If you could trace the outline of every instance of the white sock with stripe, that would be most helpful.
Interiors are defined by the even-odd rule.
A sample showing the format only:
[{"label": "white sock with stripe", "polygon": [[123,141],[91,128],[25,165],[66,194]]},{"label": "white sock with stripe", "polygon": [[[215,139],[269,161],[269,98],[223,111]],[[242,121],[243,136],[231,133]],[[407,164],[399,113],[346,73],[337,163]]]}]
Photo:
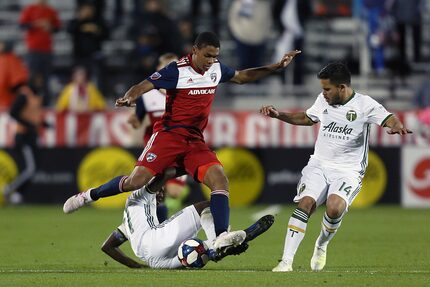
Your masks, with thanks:
[{"label": "white sock with stripe", "polygon": [[299,246],[305,235],[307,224],[309,217],[309,215],[302,210],[298,208],[294,210],[294,211],[288,223],[288,228],[285,240],[284,249],[282,260],[285,261],[293,261],[296,252]]},{"label": "white sock with stripe", "polygon": [[336,233],[342,222],[342,216],[338,218],[331,218],[325,213],[323,217],[322,223],[321,226],[321,231],[319,237],[317,238],[316,245],[322,247],[326,247],[331,239],[333,238]]}]

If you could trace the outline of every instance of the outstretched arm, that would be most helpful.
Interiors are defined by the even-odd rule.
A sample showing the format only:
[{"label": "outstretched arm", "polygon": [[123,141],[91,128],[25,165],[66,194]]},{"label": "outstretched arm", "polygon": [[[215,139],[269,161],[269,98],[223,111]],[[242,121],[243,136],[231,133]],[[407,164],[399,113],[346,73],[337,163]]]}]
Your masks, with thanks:
[{"label": "outstretched arm", "polygon": [[410,133],[412,133],[412,131],[404,127],[402,123],[400,121],[395,115],[391,115],[386,121],[383,126],[384,127],[386,127],[391,128],[386,132],[389,134],[398,134],[402,135]]},{"label": "outstretched arm", "polygon": [[247,69],[239,71],[236,71],[235,75],[230,80],[230,81],[238,84],[242,84],[250,82],[255,81],[268,75],[278,70],[286,67],[293,59],[296,55],[302,53],[298,49],[287,53],[283,57],[280,62],[260,67]]},{"label": "outstretched arm", "polygon": [[148,266],[137,262],[123,253],[119,246],[123,244],[127,239],[116,229],[107,239],[103,244],[101,248],[103,252],[104,252],[112,258],[118,262],[131,268],[143,268]]},{"label": "outstretched arm", "polygon": [[124,96],[116,100],[115,106],[119,107],[122,106],[134,106],[136,101],[138,97],[147,92],[153,89],[154,89],[154,85],[149,81],[148,80],[144,80],[138,84],[134,85],[126,92]]},{"label": "outstretched arm", "polygon": [[294,125],[299,125],[310,126],[314,124],[315,124],[306,114],[305,112],[298,112],[288,113],[280,112],[275,108],[271,105],[267,106],[264,106],[260,109],[260,113],[267,116],[274,118],[276,118],[280,120]]}]

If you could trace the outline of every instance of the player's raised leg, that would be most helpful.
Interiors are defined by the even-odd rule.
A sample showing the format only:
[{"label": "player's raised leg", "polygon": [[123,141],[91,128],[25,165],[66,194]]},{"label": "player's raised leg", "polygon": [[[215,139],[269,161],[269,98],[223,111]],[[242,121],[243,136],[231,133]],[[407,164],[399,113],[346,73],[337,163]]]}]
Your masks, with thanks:
[{"label": "player's raised leg", "polygon": [[326,206],[327,208],[322,220],[321,227],[321,231],[319,236],[316,241],[312,258],[310,263],[312,271],[319,271],[323,269],[326,263],[327,246],[330,241],[336,233],[342,222],[342,219],[346,209],[346,203],[344,199],[335,194],[331,194],[327,200]]},{"label": "player's raised leg", "polygon": [[[81,207],[87,204],[97,200],[100,198],[112,196],[124,192],[136,190],[142,187],[149,182],[150,179],[153,178],[153,173],[148,169],[142,166],[136,166],[130,176],[119,176],[96,188],[91,188],[85,192],[80,193],[69,198],[65,203],[62,210],[66,213],[70,213],[75,211]],[[160,187],[164,184],[165,176],[163,175],[158,175],[154,177],[153,184]]]}]

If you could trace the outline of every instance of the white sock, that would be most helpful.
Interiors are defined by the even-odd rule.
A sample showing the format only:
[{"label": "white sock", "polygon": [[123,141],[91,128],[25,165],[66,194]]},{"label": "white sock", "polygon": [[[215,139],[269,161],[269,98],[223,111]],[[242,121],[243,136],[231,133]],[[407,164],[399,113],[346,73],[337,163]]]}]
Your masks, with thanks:
[{"label": "white sock", "polygon": [[213,243],[216,237],[215,228],[213,219],[209,206],[202,211],[200,219],[201,223],[201,225],[206,235],[207,239],[206,243],[210,249],[213,248]]},{"label": "white sock", "polygon": [[321,231],[319,237],[317,238],[316,245],[322,247],[326,247],[331,239],[333,238],[336,233],[342,222],[342,216],[338,218],[333,219],[328,216],[326,212],[323,217],[323,218],[321,226]]},{"label": "white sock", "polygon": [[285,240],[284,249],[282,260],[285,261],[293,261],[296,252],[299,246],[305,235],[307,224],[309,217],[305,212],[298,208],[294,210],[294,211],[288,223],[288,228]]}]

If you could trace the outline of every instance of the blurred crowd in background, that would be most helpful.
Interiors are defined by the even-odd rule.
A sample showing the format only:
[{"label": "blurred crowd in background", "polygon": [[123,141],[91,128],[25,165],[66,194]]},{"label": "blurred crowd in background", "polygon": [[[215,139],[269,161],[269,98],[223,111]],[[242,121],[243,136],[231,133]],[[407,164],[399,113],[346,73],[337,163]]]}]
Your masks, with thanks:
[{"label": "blurred crowd in background", "polygon": [[[395,108],[410,108],[408,101],[419,107],[429,106],[430,102],[429,88],[430,60],[430,16],[428,0],[237,0],[230,1],[200,0],[177,1],[170,0],[78,0],[74,1],[32,0],[5,1],[0,4],[0,108],[8,110],[23,84],[42,96],[44,106],[64,110],[83,111],[102,110],[113,106],[114,99],[122,95],[130,85],[143,79],[154,71],[159,56],[167,52],[183,55],[190,53],[196,33],[207,30],[215,31],[222,40],[221,59],[223,63],[239,69],[262,65],[280,58],[287,50],[300,49],[303,53],[286,72],[259,84],[268,94],[273,81],[291,92],[287,95],[296,96],[304,89],[305,96],[314,96],[317,89],[309,92],[308,78],[312,77],[320,66],[332,60],[345,61],[356,76],[366,80],[367,89],[382,84],[389,98],[395,98],[397,89],[412,86],[407,91],[407,99]],[[228,89],[221,92],[221,97],[246,96],[246,91]],[[266,97],[265,92],[260,92],[257,96]]]}]

